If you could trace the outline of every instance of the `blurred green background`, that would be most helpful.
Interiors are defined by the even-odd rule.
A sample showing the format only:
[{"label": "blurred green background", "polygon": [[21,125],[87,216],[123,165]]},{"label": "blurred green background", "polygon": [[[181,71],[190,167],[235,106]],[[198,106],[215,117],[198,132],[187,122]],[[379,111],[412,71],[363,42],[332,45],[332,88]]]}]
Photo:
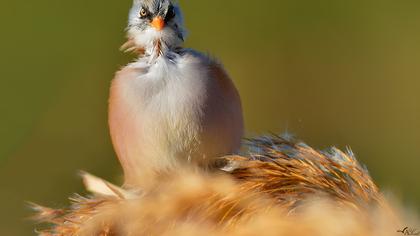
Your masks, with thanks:
[{"label": "blurred green background", "polygon": [[[351,146],[361,161],[368,166],[373,176],[382,188],[391,190],[413,209],[419,209],[420,199],[420,1],[408,0],[403,1],[277,0],[231,0],[193,1],[181,0],[189,33],[187,45],[218,57],[234,79],[243,99],[248,136],[272,132],[289,131],[310,144],[322,149],[332,145],[342,148]],[[39,0],[35,1],[0,1],[0,66],[1,70],[0,103],[1,118],[0,127],[0,235],[33,235],[33,224],[25,219],[30,213],[23,202],[27,200],[55,207],[65,206],[69,194],[84,191],[76,173],[80,168],[115,182],[120,181],[121,171],[113,152],[107,131],[107,98],[109,85],[115,71],[130,61],[131,57],[117,50],[124,41],[124,31],[130,0],[119,1],[79,0]]]}]

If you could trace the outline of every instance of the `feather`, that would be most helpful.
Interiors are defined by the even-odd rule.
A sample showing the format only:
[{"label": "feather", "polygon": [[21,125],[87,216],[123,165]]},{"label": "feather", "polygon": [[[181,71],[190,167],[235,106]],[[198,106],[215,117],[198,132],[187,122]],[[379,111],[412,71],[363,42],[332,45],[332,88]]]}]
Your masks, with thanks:
[{"label": "feather", "polygon": [[92,193],[99,195],[112,197],[116,197],[122,199],[132,199],[138,196],[132,192],[126,190],[110,183],[102,179],[92,175],[86,172],[81,171],[80,174],[83,180],[86,190]]},{"label": "feather", "polygon": [[130,38],[120,47],[120,50],[126,53],[131,52],[138,55],[144,55],[145,51],[145,49],[136,45],[134,39]]}]

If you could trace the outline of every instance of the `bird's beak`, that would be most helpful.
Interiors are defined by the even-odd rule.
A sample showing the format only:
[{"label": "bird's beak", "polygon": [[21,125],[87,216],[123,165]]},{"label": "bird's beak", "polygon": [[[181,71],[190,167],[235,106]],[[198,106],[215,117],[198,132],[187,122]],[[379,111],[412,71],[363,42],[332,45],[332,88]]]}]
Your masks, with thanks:
[{"label": "bird's beak", "polygon": [[165,27],[165,23],[163,18],[159,16],[157,17],[156,17],[152,20],[151,24],[156,30],[160,31]]}]

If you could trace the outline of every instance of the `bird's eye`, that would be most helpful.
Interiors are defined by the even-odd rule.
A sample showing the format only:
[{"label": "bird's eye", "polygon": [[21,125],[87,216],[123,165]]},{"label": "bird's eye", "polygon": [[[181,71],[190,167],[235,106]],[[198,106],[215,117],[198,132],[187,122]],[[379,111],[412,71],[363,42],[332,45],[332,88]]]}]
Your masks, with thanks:
[{"label": "bird's eye", "polygon": [[140,16],[142,17],[146,17],[147,15],[148,14],[146,9],[144,8],[143,7],[140,11]]},{"label": "bird's eye", "polygon": [[170,6],[167,12],[165,19],[165,21],[168,21],[175,17],[176,14],[173,6]]}]

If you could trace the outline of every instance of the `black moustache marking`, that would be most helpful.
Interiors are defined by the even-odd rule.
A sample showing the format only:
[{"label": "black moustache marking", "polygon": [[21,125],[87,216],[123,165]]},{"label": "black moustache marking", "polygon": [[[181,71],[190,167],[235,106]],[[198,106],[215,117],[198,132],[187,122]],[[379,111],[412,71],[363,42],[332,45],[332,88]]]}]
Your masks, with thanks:
[{"label": "black moustache marking", "polygon": [[170,5],[165,17],[165,23],[167,23],[175,17],[175,13],[174,8],[172,5]]}]

